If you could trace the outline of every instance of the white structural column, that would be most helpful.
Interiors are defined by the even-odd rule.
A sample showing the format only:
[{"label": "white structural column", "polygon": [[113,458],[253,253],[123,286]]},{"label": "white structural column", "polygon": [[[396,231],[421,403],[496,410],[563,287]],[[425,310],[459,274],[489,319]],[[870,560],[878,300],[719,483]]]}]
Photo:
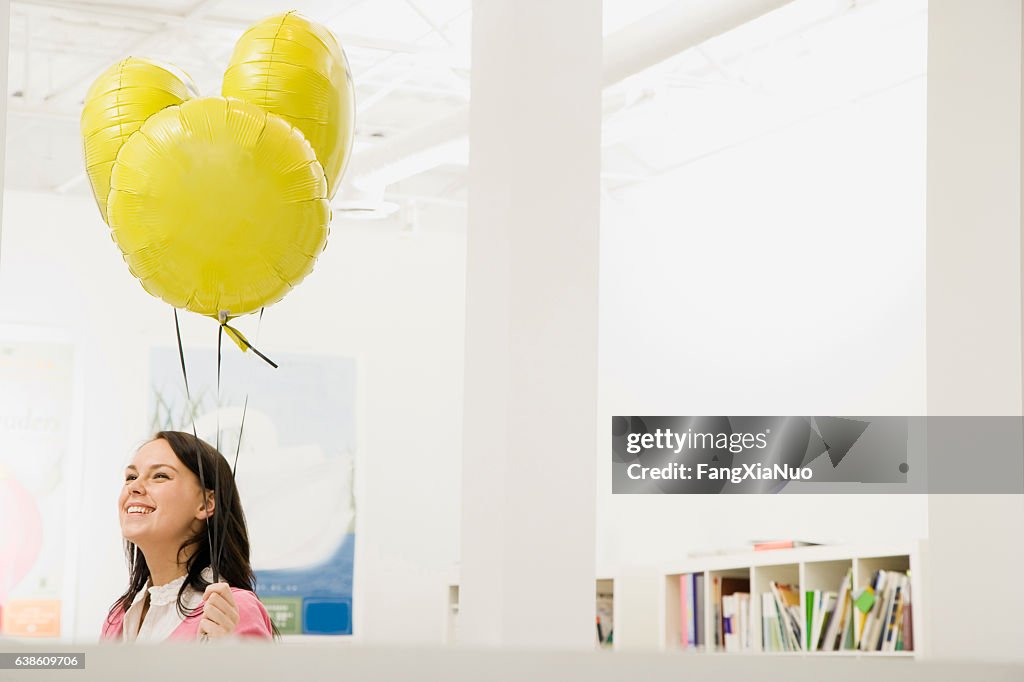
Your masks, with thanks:
[{"label": "white structural column", "polygon": [[459,642],[468,645],[577,649],[595,646],[595,441],[597,398],[597,318],[602,30],[600,1],[518,2],[514,0],[474,0],[473,13],[466,301],[466,344]]},{"label": "white structural column", "polygon": [[[1022,168],[1022,14],[1020,0],[932,0],[929,5],[927,215],[927,370],[929,415],[1022,415],[1022,243],[1021,236]],[[1024,569],[1024,497],[1017,495],[931,495],[929,501],[929,537],[924,572],[925,594],[921,604],[926,627],[926,652],[934,657],[1024,658],[1024,591],[1003,581],[1018,579]],[[969,466],[973,452],[963,452],[964,466]]]}]

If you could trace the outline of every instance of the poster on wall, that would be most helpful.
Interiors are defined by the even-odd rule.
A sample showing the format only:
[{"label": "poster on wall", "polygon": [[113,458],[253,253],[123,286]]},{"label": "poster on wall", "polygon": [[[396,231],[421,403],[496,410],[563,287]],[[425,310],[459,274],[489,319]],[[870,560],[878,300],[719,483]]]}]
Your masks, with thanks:
[{"label": "poster on wall", "polygon": [[[274,354],[277,370],[225,343],[218,394],[216,351],[204,349],[186,352],[191,405],[186,395],[177,347],[151,350],[151,432],[170,429],[191,432],[194,424],[200,438],[218,445],[231,464],[238,453],[236,479],[249,531],[252,564],[257,578],[257,593],[283,635],[351,635],[353,570],[355,533],[354,465],[356,449],[356,360],[346,357]],[[244,431],[238,445],[244,407]]]},{"label": "poster on wall", "polygon": [[64,586],[73,581],[74,543],[67,533],[70,494],[74,492],[70,484],[69,468],[72,464],[71,435],[75,430],[76,384],[74,369],[75,347],[49,331],[0,327],[0,635],[5,637],[54,638],[62,636],[62,622],[69,622],[72,597]]}]

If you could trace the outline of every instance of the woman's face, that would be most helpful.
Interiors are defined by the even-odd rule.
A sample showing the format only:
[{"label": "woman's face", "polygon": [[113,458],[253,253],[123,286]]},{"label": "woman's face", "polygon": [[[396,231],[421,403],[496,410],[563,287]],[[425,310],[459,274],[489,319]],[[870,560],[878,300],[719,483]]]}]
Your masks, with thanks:
[{"label": "woman's face", "polygon": [[142,547],[172,542],[180,544],[197,530],[199,521],[206,518],[198,478],[177,457],[167,441],[157,438],[141,447],[125,470],[124,485],[118,498],[119,517],[124,538]]}]

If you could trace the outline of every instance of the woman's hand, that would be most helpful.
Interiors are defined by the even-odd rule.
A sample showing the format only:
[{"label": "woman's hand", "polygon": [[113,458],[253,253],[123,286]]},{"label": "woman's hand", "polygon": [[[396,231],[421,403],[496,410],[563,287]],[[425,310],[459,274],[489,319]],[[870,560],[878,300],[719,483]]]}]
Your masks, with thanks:
[{"label": "woman's hand", "polygon": [[228,582],[211,583],[204,592],[204,607],[203,614],[198,627],[200,637],[204,636],[211,639],[225,637],[233,633],[239,621],[239,612]]}]

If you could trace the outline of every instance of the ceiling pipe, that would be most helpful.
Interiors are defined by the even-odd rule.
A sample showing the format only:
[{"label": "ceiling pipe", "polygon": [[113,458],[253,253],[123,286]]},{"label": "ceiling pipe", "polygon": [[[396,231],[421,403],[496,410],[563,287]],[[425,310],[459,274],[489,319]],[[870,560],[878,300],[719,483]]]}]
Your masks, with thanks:
[{"label": "ceiling pipe", "polygon": [[[660,10],[606,37],[603,49],[603,84],[606,88],[688,49],[788,4],[793,0],[691,0],[674,2]],[[468,132],[469,110],[467,106],[448,116],[393,138],[363,152],[357,152],[353,158],[350,178],[358,184],[388,185],[408,177],[411,170],[423,172],[422,159],[434,158],[443,164],[445,155],[431,154],[431,150],[466,136]],[[403,163],[411,155],[422,161],[414,164]]]},{"label": "ceiling pipe", "polygon": [[793,1],[791,0],[704,0],[691,2],[673,2],[660,10],[606,37],[603,50],[603,83],[606,88],[688,49],[758,18]]}]

